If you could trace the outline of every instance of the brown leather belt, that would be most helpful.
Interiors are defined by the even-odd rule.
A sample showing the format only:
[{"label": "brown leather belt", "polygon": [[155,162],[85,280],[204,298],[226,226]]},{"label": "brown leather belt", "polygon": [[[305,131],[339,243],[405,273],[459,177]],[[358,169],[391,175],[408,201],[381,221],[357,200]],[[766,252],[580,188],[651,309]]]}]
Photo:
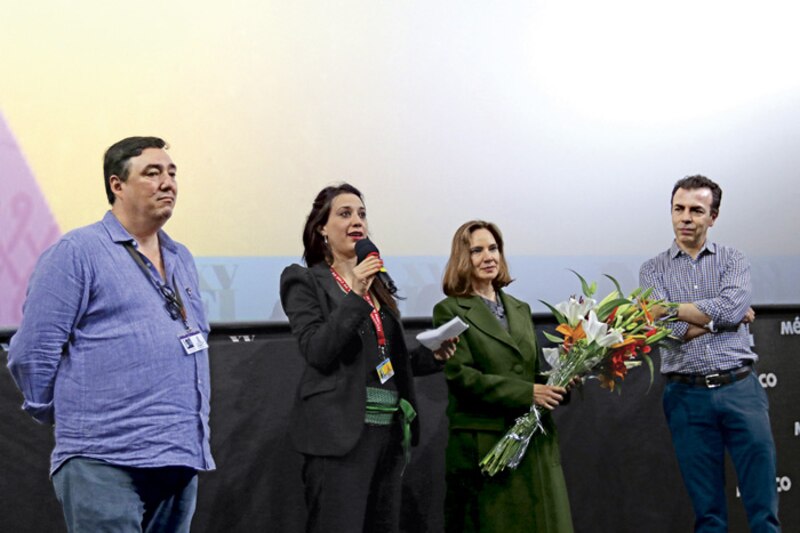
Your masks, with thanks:
[{"label": "brown leather belt", "polygon": [[747,377],[752,371],[752,364],[746,364],[746,365],[735,369],[723,371],[706,375],[696,375],[672,373],[666,374],[666,378],[672,382],[678,382],[697,387],[715,388],[741,380]]}]

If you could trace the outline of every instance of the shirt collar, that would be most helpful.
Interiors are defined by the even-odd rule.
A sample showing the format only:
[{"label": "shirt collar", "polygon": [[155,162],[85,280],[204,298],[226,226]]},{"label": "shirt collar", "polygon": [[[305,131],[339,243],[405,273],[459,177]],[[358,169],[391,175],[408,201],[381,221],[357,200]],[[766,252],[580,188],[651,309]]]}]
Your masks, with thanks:
[{"label": "shirt collar", "polygon": [[[138,248],[138,244],[109,209],[102,219],[102,224],[113,241],[117,243],[133,242],[134,246]],[[162,230],[158,232],[160,245],[171,252],[175,253],[177,249],[175,242]]]},{"label": "shirt collar", "polygon": [[[712,242],[707,239],[697,256],[698,257],[702,256],[705,252],[715,254],[717,247],[716,243]],[[674,239],[669,250],[669,258],[674,259],[682,254],[687,255],[679,247]]]}]

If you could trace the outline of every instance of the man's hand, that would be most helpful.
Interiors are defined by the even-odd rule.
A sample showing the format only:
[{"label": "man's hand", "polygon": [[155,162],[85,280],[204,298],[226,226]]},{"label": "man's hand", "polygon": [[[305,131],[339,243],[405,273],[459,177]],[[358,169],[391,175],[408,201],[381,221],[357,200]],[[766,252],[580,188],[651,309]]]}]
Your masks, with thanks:
[{"label": "man's hand", "polygon": [[705,334],[711,333],[705,328],[691,324],[689,324],[686,332],[683,337],[683,341],[689,341],[694,339]]},{"label": "man's hand", "polygon": [[657,321],[664,317],[668,315],[670,311],[669,307],[662,305],[657,304],[647,307],[648,311],[652,317],[654,321]]}]

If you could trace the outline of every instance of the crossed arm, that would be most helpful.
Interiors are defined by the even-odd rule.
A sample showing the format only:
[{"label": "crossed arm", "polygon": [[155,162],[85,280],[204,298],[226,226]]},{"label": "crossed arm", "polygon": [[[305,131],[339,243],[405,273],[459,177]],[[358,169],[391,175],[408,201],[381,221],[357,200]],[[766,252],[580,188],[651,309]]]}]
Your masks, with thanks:
[{"label": "crossed arm", "polygon": [[[750,270],[749,264],[741,253],[735,252],[729,259],[722,269],[718,284],[719,289],[714,297],[688,302],[677,302],[676,317],[678,321],[673,329],[673,333],[687,341],[712,332],[737,328],[740,324],[753,322],[756,314],[750,305],[751,297]],[[647,261],[640,270],[640,285],[644,288],[653,287],[653,298],[671,301],[669,290],[664,280],[664,272],[657,272],[655,261]],[[654,318],[660,318],[669,312],[667,308],[656,306],[653,310]]]}]

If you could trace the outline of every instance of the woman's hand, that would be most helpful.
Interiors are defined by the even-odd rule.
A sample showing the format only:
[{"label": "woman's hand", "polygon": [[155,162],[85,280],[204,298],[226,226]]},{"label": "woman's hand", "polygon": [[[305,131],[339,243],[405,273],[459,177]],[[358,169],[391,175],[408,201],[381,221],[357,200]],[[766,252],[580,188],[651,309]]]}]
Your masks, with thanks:
[{"label": "woman's hand", "polygon": [[454,354],[456,349],[456,345],[459,341],[459,337],[456,337],[445,340],[439,348],[439,349],[433,351],[434,356],[436,360],[442,361],[446,361],[451,358]]},{"label": "woman's hand", "polygon": [[351,288],[354,292],[360,296],[364,296],[368,292],[375,277],[378,272],[383,266],[383,262],[378,256],[369,256],[353,268],[352,272],[353,278]]},{"label": "woman's hand", "polygon": [[576,375],[574,375],[566,387],[566,391],[570,391],[574,388],[582,385],[583,384],[583,380],[580,376]]},{"label": "woman's hand", "polygon": [[549,410],[555,409],[561,402],[566,392],[566,388],[540,384],[534,384],[533,389],[534,403]]}]

